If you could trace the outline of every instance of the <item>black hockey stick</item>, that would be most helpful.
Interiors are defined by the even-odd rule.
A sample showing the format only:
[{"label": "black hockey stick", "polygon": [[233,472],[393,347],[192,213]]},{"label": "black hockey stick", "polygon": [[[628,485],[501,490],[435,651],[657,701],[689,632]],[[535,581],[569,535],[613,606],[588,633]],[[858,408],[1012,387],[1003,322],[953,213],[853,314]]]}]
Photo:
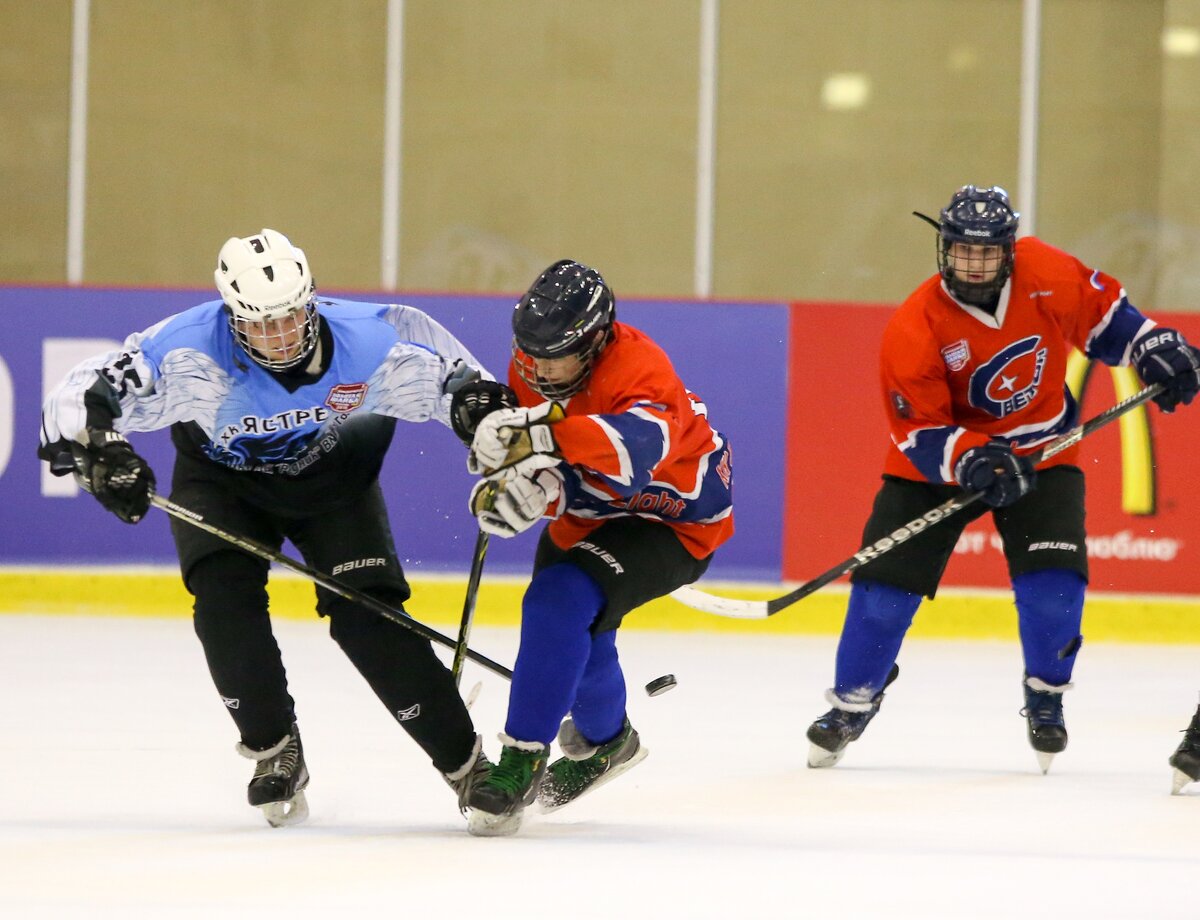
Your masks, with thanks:
[{"label": "black hockey stick", "polygon": [[[920,533],[980,500],[984,494],[980,492],[963,492],[862,549],[845,561],[782,596],[767,601],[750,601],[711,595],[692,586],[683,586],[670,594],[676,600],[694,609],[717,615],[737,618],[762,619],[769,617],[805,598],[831,582],[888,552]],[[1062,452],[1096,430],[1154,397],[1163,390],[1162,384],[1152,384],[1123,400],[1032,454],[1030,458],[1035,464]]]},{"label": "black hockey stick", "polygon": [[402,611],[393,608],[351,587],[336,579],[248,538],[224,530],[206,521],[203,516],[160,495],[151,495],[151,504],[172,516],[228,542],[251,554],[289,569],[326,589],[383,617],[427,639],[459,653],[496,674],[511,680],[513,675],[510,669],[466,647],[461,648],[451,639],[412,618]]},{"label": "black hockey stick", "polygon": [[456,645],[451,668],[456,684],[460,683],[464,661],[468,648],[468,644],[483,567],[489,542],[489,534],[480,529],[475,543]]}]

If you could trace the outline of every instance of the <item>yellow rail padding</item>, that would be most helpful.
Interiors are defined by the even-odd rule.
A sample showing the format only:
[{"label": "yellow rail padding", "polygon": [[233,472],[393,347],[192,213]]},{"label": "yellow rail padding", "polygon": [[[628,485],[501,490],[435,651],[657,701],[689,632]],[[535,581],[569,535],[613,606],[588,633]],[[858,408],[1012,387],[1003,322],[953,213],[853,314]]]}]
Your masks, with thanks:
[{"label": "yellow rail padding", "polygon": [[[14,567],[0,569],[0,614],[178,617],[190,616],[192,601],[174,568],[92,568],[64,569]],[[622,628],[760,634],[835,635],[841,630],[848,589],[840,585],[829,587],[765,620],[729,619],[696,611],[666,597],[650,603],[628,616]],[[1153,643],[1200,643],[1200,598],[1090,593],[1085,608],[1083,632],[1087,640]],[[1010,593],[993,590],[942,589],[934,601],[926,601],[917,614],[909,635],[928,638],[1017,640],[1017,615]],[[466,575],[452,576],[409,576],[414,595],[405,607],[413,617],[448,632],[457,626],[465,593]],[[525,578],[485,576],[477,602],[475,624],[485,626],[517,626]],[[272,616],[298,619],[315,618],[314,584],[285,571],[272,571],[269,587]],[[737,598],[763,600],[786,593],[788,584],[702,583],[705,591]]]}]

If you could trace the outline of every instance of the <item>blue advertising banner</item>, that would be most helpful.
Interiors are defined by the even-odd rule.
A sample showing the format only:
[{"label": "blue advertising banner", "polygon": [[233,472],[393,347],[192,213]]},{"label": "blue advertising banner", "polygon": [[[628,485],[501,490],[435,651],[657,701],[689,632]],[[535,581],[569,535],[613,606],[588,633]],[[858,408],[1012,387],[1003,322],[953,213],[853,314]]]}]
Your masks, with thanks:
[{"label": "blue advertising banner", "polygon": [[[134,565],[172,563],[174,555],[166,516],[155,512],[137,526],[124,525],[75,487],[70,477],[55,480],[35,456],[43,396],[81,359],[117,346],[127,335],[216,295],[212,291],[30,287],[0,287],[0,311],[6,331],[0,345],[0,497],[4,526],[0,531],[0,565]],[[707,402],[712,422],[730,438],[734,455],[736,536],[718,553],[708,577],[775,581],[780,578],[788,353],[788,312],[786,304],[619,300],[619,318],[645,331],[665,347],[686,385]],[[476,529],[465,504],[472,483],[461,444],[448,429],[438,424],[400,424],[381,476],[399,553],[410,572],[462,572],[468,567]],[[361,301],[406,303],[426,311],[458,336],[494,374],[503,378],[509,353],[511,296],[397,295],[359,292],[341,295]],[[536,538],[532,532],[510,540],[492,540],[488,571],[516,574],[528,571]],[[169,483],[173,452],[166,431],[131,435],[136,448],[150,461],[164,490]]]}]

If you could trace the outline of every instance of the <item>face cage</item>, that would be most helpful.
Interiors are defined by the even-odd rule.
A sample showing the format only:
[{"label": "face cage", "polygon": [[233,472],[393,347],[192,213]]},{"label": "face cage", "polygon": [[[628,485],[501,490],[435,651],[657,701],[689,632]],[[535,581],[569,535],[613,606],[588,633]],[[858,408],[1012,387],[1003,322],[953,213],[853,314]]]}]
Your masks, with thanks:
[{"label": "face cage", "polygon": [[937,240],[937,262],[940,274],[946,286],[957,299],[965,303],[977,306],[989,306],[995,302],[1010,277],[1014,262],[1014,244],[1011,240],[1002,244],[1003,253],[1000,265],[993,280],[981,283],[966,282],[958,278],[950,259],[949,252],[952,245],[956,242],[963,242],[969,245],[996,245],[992,243],[974,243],[963,240],[949,240],[940,235]]},{"label": "face cage", "polygon": [[311,298],[303,306],[280,318],[297,317],[296,321],[301,333],[298,353],[291,358],[271,358],[258,351],[251,343],[247,330],[252,331],[257,327],[260,333],[257,337],[270,346],[277,340],[279,345],[283,346],[287,333],[266,333],[267,323],[279,320],[252,320],[238,319],[227,306],[228,322],[237,342],[252,360],[263,368],[273,371],[287,370],[296,366],[309,357],[318,342],[319,328],[315,298]]},{"label": "face cage", "polygon": [[567,381],[552,383],[536,375],[536,359],[522,350],[514,338],[512,346],[513,359],[518,375],[535,392],[547,399],[565,399],[574,395],[581,390],[590,375],[595,358],[603,346],[606,336],[600,335],[597,343],[580,352],[562,357],[577,357],[580,361],[579,371]]}]

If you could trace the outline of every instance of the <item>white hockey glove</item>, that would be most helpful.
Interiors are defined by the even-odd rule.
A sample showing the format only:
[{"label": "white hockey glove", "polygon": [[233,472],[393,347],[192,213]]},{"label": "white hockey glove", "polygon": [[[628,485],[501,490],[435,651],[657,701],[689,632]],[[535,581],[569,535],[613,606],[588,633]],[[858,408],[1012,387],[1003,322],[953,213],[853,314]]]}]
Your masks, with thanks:
[{"label": "white hockey glove", "polygon": [[483,480],[476,484],[470,496],[470,509],[477,519],[481,530],[505,538],[512,537],[530,528],[547,513],[562,495],[563,477],[556,469],[540,469],[502,482]]},{"label": "white hockey glove", "polygon": [[562,406],[553,402],[546,402],[531,408],[502,409],[489,414],[479,422],[467,460],[468,469],[472,474],[491,479],[507,479],[558,465],[561,460],[550,426],[566,417]]}]

